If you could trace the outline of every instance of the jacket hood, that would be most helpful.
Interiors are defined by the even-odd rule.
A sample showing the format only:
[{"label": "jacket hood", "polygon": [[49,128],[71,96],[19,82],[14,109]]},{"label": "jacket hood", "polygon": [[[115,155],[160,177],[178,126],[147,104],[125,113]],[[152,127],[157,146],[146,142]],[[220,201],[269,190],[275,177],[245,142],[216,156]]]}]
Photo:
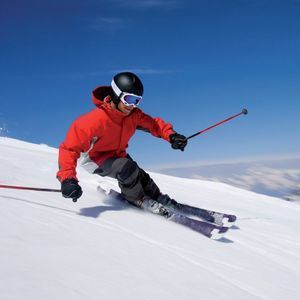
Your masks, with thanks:
[{"label": "jacket hood", "polygon": [[106,96],[111,96],[113,92],[111,86],[101,86],[96,88],[95,88],[92,93],[92,100],[95,105],[96,106],[100,108],[105,102],[104,100]]},{"label": "jacket hood", "polygon": [[[100,86],[95,89],[92,93],[92,99],[95,106],[99,108],[104,109],[109,116],[113,121],[114,122],[120,125],[122,124],[122,120],[127,116],[117,109],[113,109],[110,103],[111,102],[111,98],[106,96],[111,96],[113,93],[111,86]],[[135,108],[130,115],[132,115],[136,109],[137,108]]]}]

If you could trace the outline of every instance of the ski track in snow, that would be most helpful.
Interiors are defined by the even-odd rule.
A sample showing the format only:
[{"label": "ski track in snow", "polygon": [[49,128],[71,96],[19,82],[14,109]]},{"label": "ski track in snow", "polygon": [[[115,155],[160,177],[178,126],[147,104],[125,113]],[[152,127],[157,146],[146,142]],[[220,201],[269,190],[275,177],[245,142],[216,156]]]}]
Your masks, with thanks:
[{"label": "ski track in snow", "polygon": [[[189,297],[211,299],[261,299],[266,300],[297,299],[300,295],[297,285],[300,279],[300,233],[299,206],[277,199],[234,188],[224,184],[152,174],[163,190],[178,200],[183,199],[192,205],[198,205],[193,195],[201,195],[201,206],[215,210],[237,213],[238,217],[236,224],[220,240],[212,240],[186,228],[163,219],[111,201],[96,191],[99,183],[118,189],[115,180],[91,176],[79,169],[80,181],[84,190],[84,196],[76,204],[55,194],[24,191],[0,190],[0,212],[3,216],[1,220],[7,220],[10,231],[7,237],[4,230],[0,235],[2,245],[6,247],[23,240],[22,234],[14,223],[17,217],[26,228],[26,234],[33,224],[37,233],[44,226],[51,235],[58,233],[53,241],[59,241],[59,228],[64,228],[69,232],[72,244],[76,241],[78,230],[83,229],[83,233],[90,233],[87,240],[82,236],[83,240],[96,246],[95,250],[86,249],[91,256],[98,247],[103,256],[103,249],[109,249],[109,245],[104,241],[118,245],[116,238],[135,249],[133,253],[127,253],[127,249],[110,248],[115,257],[104,256],[112,260],[113,266],[120,265],[120,271],[108,268],[109,262],[98,261],[97,257],[85,257],[86,263],[94,259],[97,267],[104,264],[106,271],[100,278],[101,290],[92,280],[92,289],[88,288],[94,270],[96,277],[100,274],[92,268],[80,267],[81,273],[77,274],[76,281],[83,283],[75,287],[72,280],[68,281],[61,280],[69,274],[69,265],[62,266],[59,279],[48,278],[51,283],[51,295],[46,299],[100,299],[119,299],[120,291],[124,299],[133,299],[127,289],[134,289],[136,297],[147,299],[157,299],[158,295],[163,299],[185,299]],[[43,145],[36,145],[0,137],[0,162],[4,169],[0,179],[0,183],[8,184],[41,185],[56,183],[55,179],[57,150]],[[26,294],[20,294],[24,283],[19,281],[21,274],[16,273],[14,277],[3,274],[0,267],[0,294],[12,296],[8,299],[39,299],[44,292],[32,281],[36,273],[23,280],[32,284],[36,289],[27,286]],[[3,251],[0,245],[0,251],[6,260],[17,261],[20,266],[26,267],[26,262]],[[163,274],[159,273],[160,267],[171,272],[168,276],[169,281],[159,285],[156,278],[164,278]],[[82,245],[71,245],[80,252],[74,252],[70,262],[80,260]],[[44,271],[43,278],[47,279],[47,272],[51,275],[51,266],[45,261],[41,267]],[[138,264],[126,262],[128,256],[137,258]],[[134,284],[141,278],[147,278],[147,282],[139,285]],[[140,272],[148,272],[157,275],[144,277]],[[152,257],[151,261],[143,261],[143,250],[147,257]],[[11,291],[9,286],[17,286],[20,290]],[[118,272],[124,276],[128,273],[130,279],[125,280]],[[203,285],[196,284],[196,277]],[[0,263],[6,263],[0,255]],[[74,233],[67,230],[74,227]],[[31,241],[30,235],[24,241]],[[46,229],[41,230],[41,237]],[[86,275],[83,270],[89,270]],[[40,245],[44,251],[48,251]],[[7,284],[1,285],[1,281]]]}]

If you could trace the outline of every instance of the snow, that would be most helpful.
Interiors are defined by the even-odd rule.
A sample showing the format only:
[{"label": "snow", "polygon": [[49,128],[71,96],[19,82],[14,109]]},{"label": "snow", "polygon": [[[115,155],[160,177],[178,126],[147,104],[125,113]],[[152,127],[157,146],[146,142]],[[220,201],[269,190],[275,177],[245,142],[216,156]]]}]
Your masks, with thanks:
[{"label": "snow", "polygon": [[[100,183],[117,188],[115,180],[91,175],[79,168],[79,178],[85,194],[75,203],[56,193],[0,189],[0,299],[186,299],[299,299],[300,293],[298,286],[300,278],[300,206],[283,200],[239,189],[225,184],[193,179],[187,179],[152,173],[162,190],[178,200],[189,204],[235,214],[239,217],[235,225],[223,238],[217,241],[209,239],[180,225],[123,205],[96,191]],[[42,145],[36,145],[0,136],[0,159],[1,167],[0,184],[5,184],[55,188],[61,188],[55,177],[57,169],[57,149]]]}]

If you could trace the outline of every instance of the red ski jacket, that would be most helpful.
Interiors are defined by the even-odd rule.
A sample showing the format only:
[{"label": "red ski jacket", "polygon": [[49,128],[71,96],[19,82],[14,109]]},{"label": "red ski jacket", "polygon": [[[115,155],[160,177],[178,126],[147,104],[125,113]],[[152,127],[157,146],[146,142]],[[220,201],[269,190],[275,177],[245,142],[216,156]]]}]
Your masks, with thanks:
[{"label": "red ski jacket", "polygon": [[110,98],[106,97],[112,93],[111,86],[103,86],[95,89],[92,94],[92,98],[96,108],[76,119],[69,129],[65,141],[59,146],[59,170],[57,173],[57,178],[62,181],[68,178],[73,178],[77,179],[76,172],[77,161],[81,155],[81,162],[82,166],[92,173],[97,169],[100,164],[110,157],[125,157],[129,141],[137,129],[141,129],[149,132],[153,135],[169,141],[169,135],[174,133],[173,126],[159,118],[154,118],[142,112],[140,109],[136,108],[127,116],[118,110],[111,107]]}]

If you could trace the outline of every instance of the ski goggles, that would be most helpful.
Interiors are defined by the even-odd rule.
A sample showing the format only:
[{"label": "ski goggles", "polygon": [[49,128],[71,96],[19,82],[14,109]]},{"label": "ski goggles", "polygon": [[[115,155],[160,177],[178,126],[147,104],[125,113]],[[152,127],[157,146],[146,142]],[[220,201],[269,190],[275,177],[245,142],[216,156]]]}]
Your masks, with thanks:
[{"label": "ski goggles", "polygon": [[122,103],[127,106],[137,106],[140,102],[142,100],[142,96],[137,95],[125,92],[122,92],[115,83],[114,80],[111,82],[111,86],[116,95],[117,95]]},{"label": "ski goggles", "polygon": [[138,96],[133,94],[127,93],[122,93],[120,97],[119,98],[122,103],[127,106],[135,106],[139,105],[140,101],[142,100],[142,96]]}]

